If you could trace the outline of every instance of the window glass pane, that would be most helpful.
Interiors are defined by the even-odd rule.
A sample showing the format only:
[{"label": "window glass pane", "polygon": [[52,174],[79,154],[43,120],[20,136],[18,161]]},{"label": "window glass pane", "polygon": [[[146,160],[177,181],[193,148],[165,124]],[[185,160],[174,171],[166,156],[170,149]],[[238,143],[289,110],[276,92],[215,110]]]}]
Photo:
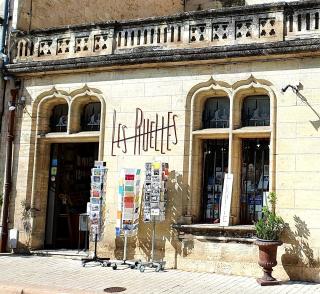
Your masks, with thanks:
[{"label": "window glass pane", "polygon": [[268,96],[250,96],[245,98],[243,102],[242,113],[242,126],[266,126],[270,125],[270,100]]},{"label": "window glass pane", "polygon": [[224,173],[226,173],[228,168],[228,140],[206,140],[203,144],[203,162],[204,160],[203,169],[203,202],[203,221],[210,223],[220,223],[220,217],[221,201],[224,177]]},{"label": "window glass pane", "polygon": [[84,131],[99,131],[100,129],[100,124],[101,106],[100,102],[95,102],[97,103],[90,103],[88,104],[84,107],[81,119],[81,129]]},{"label": "window glass pane", "polygon": [[241,189],[241,224],[251,224],[262,216],[262,208],[266,203],[267,192],[269,191],[269,139],[244,139],[242,142],[242,167],[241,174],[242,172]]},{"label": "window glass pane", "polygon": [[68,113],[68,104],[61,104],[56,106],[55,106],[52,111],[52,113],[50,119],[50,131],[53,132],[65,132],[67,131]]},{"label": "window glass pane", "polygon": [[203,112],[202,119],[202,123],[203,129],[208,128],[228,128],[229,126],[229,114],[230,110],[229,103],[229,99],[226,97],[220,97],[218,98],[210,98],[206,101]]}]

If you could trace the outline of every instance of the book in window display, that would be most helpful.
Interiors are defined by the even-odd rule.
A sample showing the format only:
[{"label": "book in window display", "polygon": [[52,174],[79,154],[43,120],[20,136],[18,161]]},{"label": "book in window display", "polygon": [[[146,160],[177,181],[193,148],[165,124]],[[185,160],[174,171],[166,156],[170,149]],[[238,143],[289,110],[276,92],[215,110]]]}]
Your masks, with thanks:
[{"label": "book in window display", "polygon": [[207,200],[206,207],[206,219],[211,222],[214,223],[219,223],[220,219],[221,202],[222,192],[222,185],[223,181],[222,178],[224,173],[221,170],[221,168],[216,168],[216,173],[214,178],[214,176],[210,176],[208,177],[208,181],[206,199]]},{"label": "book in window display", "polygon": [[261,175],[260,179],[259,180],[258,189],[265,191],[267,191],[269,188],[269,175]]}]

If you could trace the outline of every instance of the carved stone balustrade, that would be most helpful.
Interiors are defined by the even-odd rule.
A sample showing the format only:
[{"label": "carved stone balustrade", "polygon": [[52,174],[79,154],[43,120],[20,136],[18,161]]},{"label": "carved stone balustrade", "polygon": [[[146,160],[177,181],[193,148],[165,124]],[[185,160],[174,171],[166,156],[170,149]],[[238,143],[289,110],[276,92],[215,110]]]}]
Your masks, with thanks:
[{"label": "carved stone balustrade", "polygon": [[304,38],[319,38],[320,28],[320,5],[316,3],[313,7],[290,10],[292,9],[286,9],[285,23],[286,27],[285,28],[285,36],[284,36],[286,40],[291,40],[299,38],[299,39]]},{"label": "carved stone balustrade", "polygon": [[190,50],[210,48],[231,52],[233,47],[238,48],[242,45],[277,44],[288,41],[314,39],[320,37],[320,2],[315,1],[267,4],[193,12],[170,16],[144,19],[76,26],[34,31],[28,35],[16,36],[15,47],[11,55],[14,64],[29,62],[72,59],[84,57],[109,56],[112,58],[120,55],[124,56],[130,54],[145,54],[166,52],[172,50],[176,53],[180,50]]}]

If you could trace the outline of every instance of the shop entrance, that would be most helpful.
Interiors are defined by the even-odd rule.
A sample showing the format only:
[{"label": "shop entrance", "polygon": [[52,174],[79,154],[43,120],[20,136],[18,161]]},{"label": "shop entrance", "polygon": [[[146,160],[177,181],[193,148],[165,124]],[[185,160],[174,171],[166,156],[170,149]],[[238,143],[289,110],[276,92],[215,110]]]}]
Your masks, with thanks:
[{"label": "shop entrance", "polygon": [[57,249],[77,249],[79,245],[83,249],[86,242],[84,233],[79,235],[79,215],[86,212],[86,206],[90,198],[90,183],[91,169],[98,157],[98,143],[63,143],[59,144],[52,144],[51,149],[50,166],[48,192],[45,245],[46,248]]}]

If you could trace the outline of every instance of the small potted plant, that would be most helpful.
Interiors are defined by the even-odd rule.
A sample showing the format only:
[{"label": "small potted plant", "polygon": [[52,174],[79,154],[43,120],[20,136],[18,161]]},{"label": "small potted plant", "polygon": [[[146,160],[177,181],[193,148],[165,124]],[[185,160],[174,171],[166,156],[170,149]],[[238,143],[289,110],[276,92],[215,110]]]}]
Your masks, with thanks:
[{"label": "small potted plant", "polygon": [[272,277],[272,268],[277,265],[277,247],[282,245],[282,241],[280,241],[280,236],[284,228],[285,224],[282,218],[276,215],[275,211],[276,199],[276,194],[273,192],[271,192],[268,198],[271,208],[267,206],[263,207],[262,212],[262,218],[258,220],[255,224],[256,233],[257,239],[255,243],[259,248],[259,259],[258,263],[263,269],[264,273],[263,278],[257,279],[258,283],[262,286],[274,285],[278,285],[279,281]]}]

